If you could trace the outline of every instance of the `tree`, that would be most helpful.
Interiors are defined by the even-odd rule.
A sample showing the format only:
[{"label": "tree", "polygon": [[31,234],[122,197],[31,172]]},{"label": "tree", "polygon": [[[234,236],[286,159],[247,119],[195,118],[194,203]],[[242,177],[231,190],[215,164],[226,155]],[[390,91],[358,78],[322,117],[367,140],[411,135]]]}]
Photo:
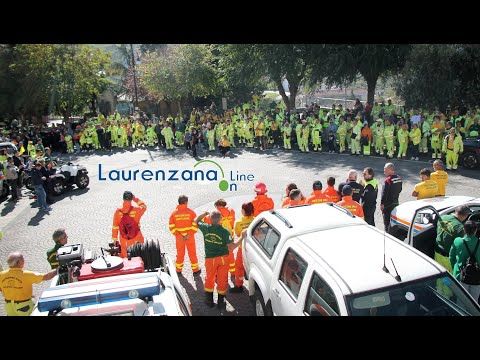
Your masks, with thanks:
[{"label": "tree", "polygon": [[373,105],[376,85],[380,76],[388,74],[393,74],[401,70],[411,49],[411,45],[393,44],[346,44],[344,45],[329,45],[324,52],[325,56],[317,57],[316,63],[317,65],[313,72],[312,77],[315,81],[325,80],[328,85],[339,85],[343,86],[354,81],[359,74],[364,78],[367,83],[368,92],[367,101]]},{"label": "tree", "polygon": [[449,105],[456,107],[469,106],[477,106],[480,95],[480,47],[476,45],[467,45],[461,44],[449,45],[445,44],[439,45],[424,45],[420,44],[414,46],[403,70],[396,79],[396,91],[405,101],[407,107],[420,107],[432,109],[438,108],[444,110]]},{"label": "tree", "polygon": [[25,116],[31,116],[46,115],[54,110],[67,118],[73,113],[80,113],[91,102],[95,103],[97,95],[104,91],[109,83],[105,75],[110,62],[109,55],[102,50],[83,45],[30,44],[15,45],[12,58],[9,68],[18,81],[18,87],[15,98],[14,110]]},{"label": "tree", "polygon": [[[260,79],[265,76],[275,83],[278,90],[289,111],[295,108],[295,101],[299,88],[305,81],[310,71],[315,59],[317,49],[315,45],[303,44],[239,44],[237,45],[229,45],[228,50],[230,57],[230,62],[227,64],[230,69],[230,73],[235,73],[235,68],[241,68],[241,74],[251,74],[246,76],[247,79]],[[289,97],[286,93],[282,83],[285,78],[288,82],[289,92]]]},{"label": "tree", "polygon": [[217,74],[212,63],[213,59],[209,45],[195,44],[184,44],[180,45],[170,46],[161,55],[154,53],[149,53],[145,55],[144,59],[138,68],[139,78],[141,85],[145,87],[150,96],[159,100],[176,101],[181,112],[181,102],[189,97],[205,97],[211,95],[218,94],[220,90]]}]

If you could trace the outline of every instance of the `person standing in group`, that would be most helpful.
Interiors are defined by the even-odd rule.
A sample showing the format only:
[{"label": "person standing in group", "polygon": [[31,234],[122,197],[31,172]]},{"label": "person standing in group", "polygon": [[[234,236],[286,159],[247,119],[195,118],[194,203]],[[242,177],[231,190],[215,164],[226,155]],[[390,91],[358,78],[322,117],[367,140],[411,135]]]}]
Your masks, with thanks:
[{"label": "person standing in group", "polygon": [[305,203],[308,204],[319,204],[329,202],[329,198],[322,192],[322,188],[323,186],[321,181],[318,180],[313,183],[312,190],[313,190],[311,196],[306,199]]},{"label": "person standing in group", "polygon": [[386,232],[390,231],[389,230],[390,224],[390,216],[392,211],[395,207],[399,205],[399,196],[402,190],[402,178],[395,173],[395,168],[393,163],[386,163],[384,167],[384,173],[386,177],[384,183],[382,190],[381,201],[380,207],[383,214],[384,227]]},{"label": "person standing in group", "polygon": [[469,220],[464,223],[464,236],[455,238],[449,253],[449,258],[452,269],[452,274],[470,294],[478,304],[480,293],[480,284],[475,284],[467,283],[468,279],[465,279],[462,275],[462,271],[468,263],[470,257],[473,263],[480,264],[480,247],[479,245],[480,241],[476,234],[478,227],[477,223]]},{"label": "person standing in group", "polygon": [[[253,213],[254,211],[254,205],[250,202],[242,204],[242,218],[234,223],[235,225],[234,229],[236,237],[243,241],[244,232],[248,227],[254,219]],[[243,255],[242,251],[243,245],[240,244],[239,248],[238,248],[235,260],[235,286],[228,291],[235,293],[239,293],[243,292],[243,284],[244,276],[245,272],[243,264]]]},{"label": "person standing in group", "polygon": [[438,186],[436,182],[430,179],[430,175],[431,173],[429,169],[424,168],[420,171],[420,175],[422,182],[416,184],[412,193],[412,196],[416,197],[418,201],[419,200],[427,198],[431,198],[435,197],[438,193]]},{"label": "person standing in group", "polygon": [[437,159],[433,163],[433,168],[435,171],[431,173],[430,178],[437,183],[438,189],[436,196],[445,196],[446,194],[446,187],[448,183],[448,174],[444,169],[444,165],[442,161]]},{"label": "person standing in group", "polygon": [[336,203],[341,200],[341,197],[338,192],[334,187],[335,185],[335,178],[330,176],[327,180],[327,188],[323,190],[323,194],[327,197],[328,201],[331,202]]},{"label": "person standing in group", "polygon": [[256,184],[254,189],[256,196],[252,201],[254,208],[253,215],[254,217],[258,216],[261,212],[270,210],[274,209],[274,204],[273,199],[266,195],[268,190],[265,184],[260,182]]},{"label": "person standing in group", "polygon": [[342,200],[337,203],[337,205],[341,206],[349,211],[354,215],[364,219],[364,214],[362,206],[356,201],[352,199],[353,190],[351,186],[349,185],[345,185],[342,189]]},{"label": "person standing in group", "polygon": [[25,261],[22,253],[17,251],[9,254],[7,258],[9,269],[0,272],[0,292],[2,292],[5,300],[5,308],[7,316],[29,316],[32,312],[34,308],[34,304],[32,300],[33,294],[33,284],[35,284],[52,279],[57,273],[57,268],[45,274],[24,270]]},{"label": "person standing in group", "polygon": [[446,164],[447,170],[457,170],[459,154],[463,153],[463,145],[462,136],[458,133],[455,132],[455,128],[450,128],[448,135],[444,139],[443,143],[442,152],[446,154]]},{"label": "person standing in group", "polygon": [[364,189],[361,199],[363,210],[365,216],[365,220],[369,225],[375,226],[375,222],[374,218],[376,207],[376,203],[378,195],[378,187],[379,183],[374,177],[374,171],[372,167],[368,167],[363,170],[364,184],[363,183]]},{"label": "person standing in group", "polygon": [[202,221],[209,213],[205,212],[198,216],[195,220],[204,237],[205,251],[205,260],[206,276],[204,285],[205,295],[205,303],[210,307],[214,307],[213,296],[214,289],[216,281],[218,297],[217,307],[222,310],[226,308],[225,297],[228,287],[228,275],[229,269],[228,258],[228,254],[234,250],[236,246],[233,242],[230,232],[220,224],[222,217],[221,213],[216,210],[210,214],[211,224],[208,224]]},{"label": "person standing in group", "polygon": [[48,205],[46,200],[47,196],[45,191],[44,184],[47,179],[42,172],[42,164],[38,161],[37,161],[34,168],[31,173],[32,183],[34,187],[37,197],[37,201],[40,209],[46,212],[52,211],[52,208]]},{"label": "person standing in group", "polygon": [[353,191],[353,195],[352,196],[354,201],[359,202],[360,202],[361,196],[364,190],[364,189],[363,185],[359,184],[357,181],[358,176],[357,171],[352,169],[348,173],[348,177],[346,181],[339,184],[338,189],[338,193],[342,195],[342,192],[343,186],[347,185],[351,186],[351,187]]},{"label": "person standing in group", "polygon": [[[140,228],[140,220],[147,208],[144,202],[137,198],[129,191],[125,191],[123,195],[123,202],[122,207],[115,210],[112,228],[112,240],[115,244],[120,234],[121,253],[121,257],[127,257],[127,248],[136,243],[144,243],[144,238]],[[133,206],[132,202],[136,203],[138,207]]]},{"label": "person standing in group", "polygon": [[191,263],[191,268],[194,275],[200,274],[201,272],[198,262],[195,244],[195,234],[198,230],[197,224],[194,221],[196,217],[196,213],[188,207],[188,197],[182,194],[178,199],[178,205],[169,217],[169,231],[175,236],[176,242],[176,249],[177,253],[175,266],[176,268],[177,274],[182,274],[185,254],[185,248],[187,249],[189,258]]}]

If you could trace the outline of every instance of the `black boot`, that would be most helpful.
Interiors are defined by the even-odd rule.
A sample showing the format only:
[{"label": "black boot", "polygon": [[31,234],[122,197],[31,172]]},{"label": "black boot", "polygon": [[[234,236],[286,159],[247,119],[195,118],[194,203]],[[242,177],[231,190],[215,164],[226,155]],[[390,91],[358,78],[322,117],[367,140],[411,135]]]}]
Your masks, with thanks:
[{"label": "black boot", "polygon": [[226,295],[220,295],[220,294],[218,295],[217,308],[221,310],[225,310],[226,309],[225,296]]},{"label": "black boot", "polygon": [[205,303],[208,307],[213,308],[215,306],[213,300],[213,292],[205,292]]}]

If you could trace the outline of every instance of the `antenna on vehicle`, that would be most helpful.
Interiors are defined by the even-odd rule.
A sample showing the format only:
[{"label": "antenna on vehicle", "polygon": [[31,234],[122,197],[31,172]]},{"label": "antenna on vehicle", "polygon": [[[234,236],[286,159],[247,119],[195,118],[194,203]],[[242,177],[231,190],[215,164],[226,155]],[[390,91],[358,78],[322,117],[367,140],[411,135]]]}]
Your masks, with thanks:
[{"label": "antenna on vehicle", "polygon": [[383,250],[383,266],[382,270],[387,273],[389,273],[389,271],[387,267],[386,268],[385,253],[385,243],[386,239],[385,234],[385,229],[384,232],[384,236],[383,240],[384,244],[382,245],[384,245]]},{"label": "antenna on vehicle", "polygon": [[394,268],[397,275],[395,277],[395,281],[396,279],[399,283],[400,282],[402,281],[400,275],[399,275],[394,263],[392,258],[390,258]]}]

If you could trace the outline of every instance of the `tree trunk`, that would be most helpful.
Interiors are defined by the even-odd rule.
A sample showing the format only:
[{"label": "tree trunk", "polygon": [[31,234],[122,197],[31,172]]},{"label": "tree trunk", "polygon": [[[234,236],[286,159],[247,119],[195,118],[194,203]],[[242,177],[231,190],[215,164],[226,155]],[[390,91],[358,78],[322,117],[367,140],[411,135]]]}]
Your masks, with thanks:
[{"label": "tree trunk", "polygon": [[290,112],[290,103],[289,99],[286,94],[282,84],[281,79],[276,81],[277,87],[282,98],[284,102],[287,107],[287,111]]},{"label": "tree trunk", "polygon": [[177,103],[178,111],[179,115],[182,116],[182,112],[181,101],[180,98],[178,101],[177,99]]},{"label": "tree trunk", "polygon": [[368,94],[367,97],[367,101],[372,107],[374,103],[375,90],[378,78],[378,74],[377,76],[373,76],[366,79],[367,83]]},{"label": "tree trunk", "polygon": [[298,86],[294,85],[290,86],[290,81],[289,83],[290,97],[289,102],[290,100],[290,109],[296,109],[296,98],[298,90]]}]

